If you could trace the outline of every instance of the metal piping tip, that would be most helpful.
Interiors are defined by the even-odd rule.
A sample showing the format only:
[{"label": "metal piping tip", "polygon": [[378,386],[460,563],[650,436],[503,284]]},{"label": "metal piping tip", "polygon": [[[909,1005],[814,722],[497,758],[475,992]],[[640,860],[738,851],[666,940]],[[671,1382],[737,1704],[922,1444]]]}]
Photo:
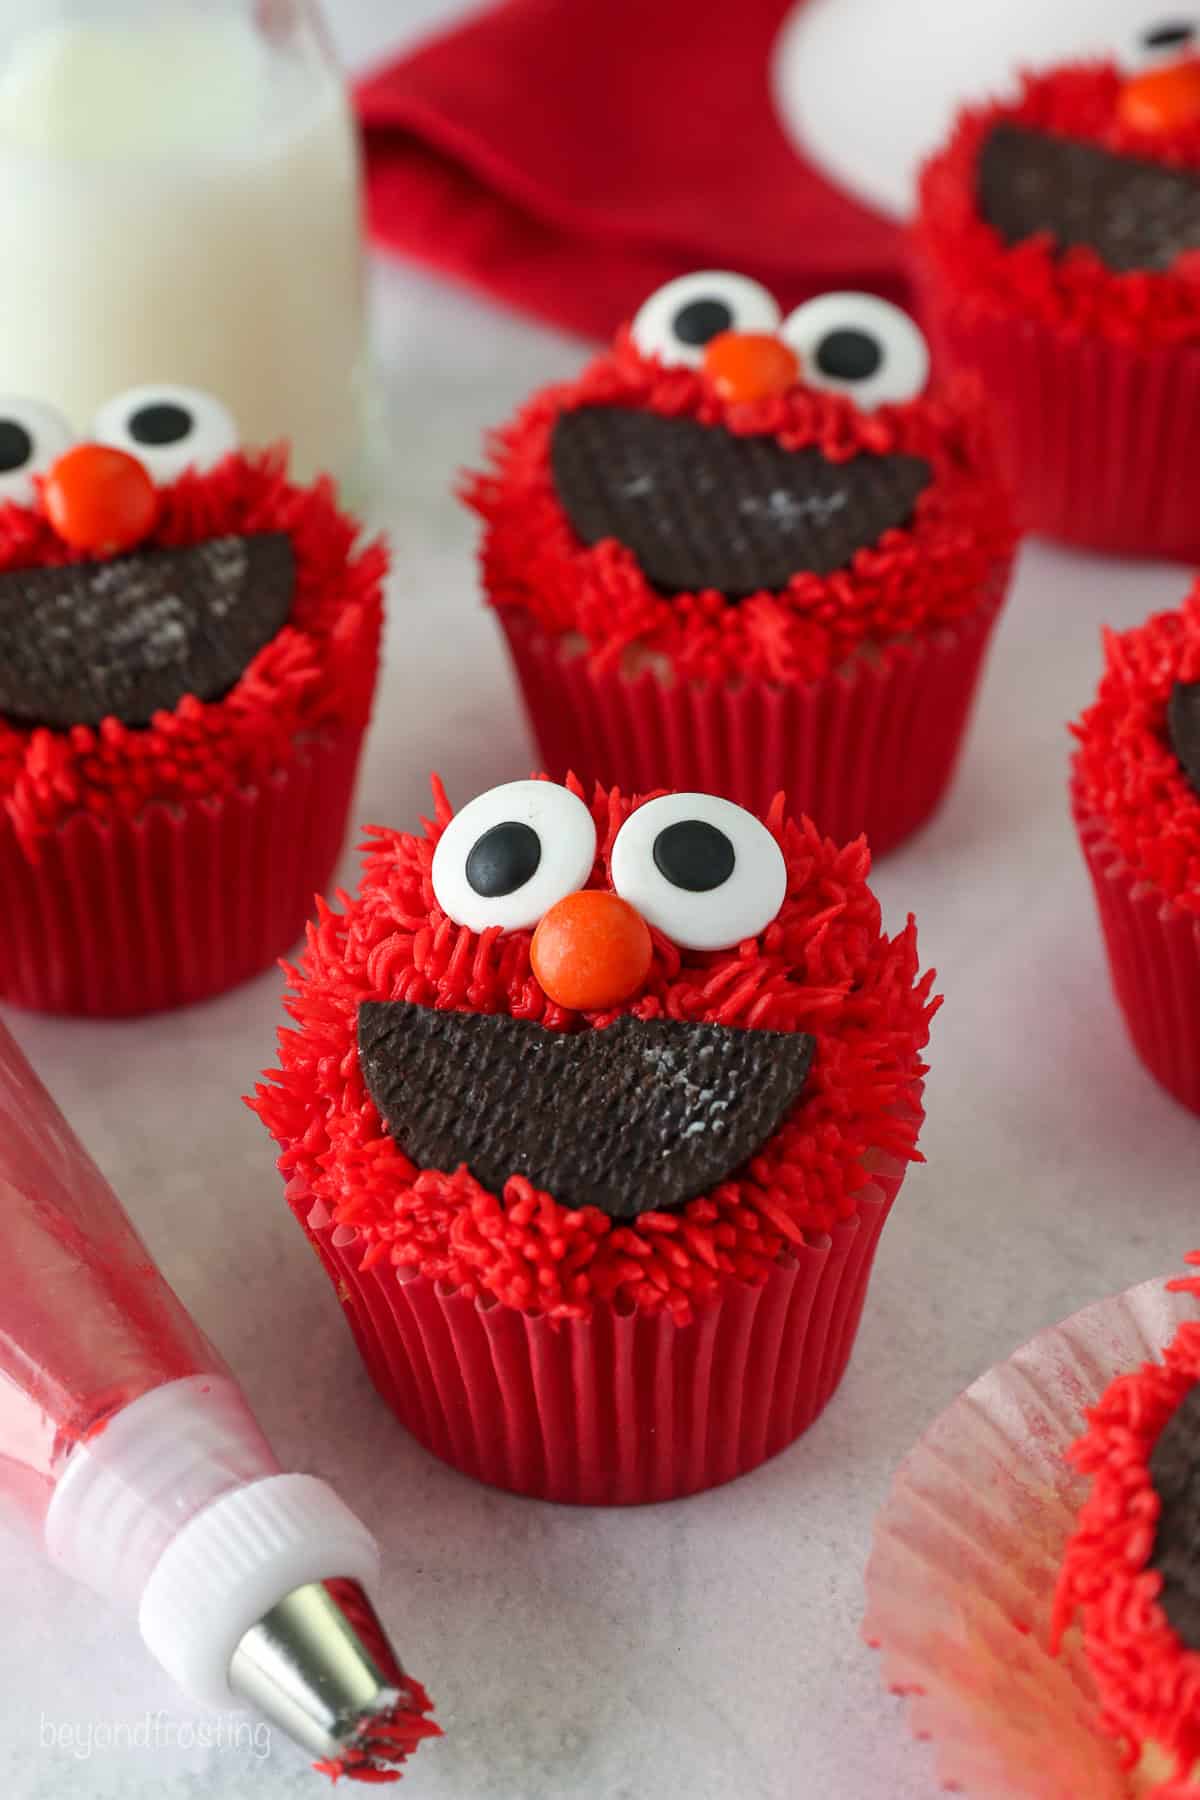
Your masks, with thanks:
[{"label": "metal piping tip", "polygon": [[[302,1585],[285,1596],[241,1638],[230,1663],[229,1685],[241,1698],[273,1722],[316,1759],[338,1759],[371,1735],[371,1727],[390,1713],[402,1697],[395,1681],[400,1668],[368,1599],[358,1582],[340,1580]],[[386,1661],[393,1671],[391,1677],[380,1662]]]}]

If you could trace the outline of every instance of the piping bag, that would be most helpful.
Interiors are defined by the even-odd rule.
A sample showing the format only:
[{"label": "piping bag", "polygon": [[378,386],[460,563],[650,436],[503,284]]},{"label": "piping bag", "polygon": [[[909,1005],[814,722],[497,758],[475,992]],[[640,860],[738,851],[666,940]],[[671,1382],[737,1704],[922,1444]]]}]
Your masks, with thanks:
[{"label": "piping bag", "polygon": [[325,1774],[385,1781],[425,1737],[439,1735],[424,1691],[400,1666],[366,1596],[378,1572],[378,1547],[365,1527],[325,1481],[282,1471],[234,1378],[155,1266],[122,1207],[5,1028],[0,1024],[0,1199],[7,1268],[0,1304],[0,1493],[31,1521],[53,1563],[136,1618],[146,1645],[183,1690],[209,1706],[253,1706],[305,1749]]}]

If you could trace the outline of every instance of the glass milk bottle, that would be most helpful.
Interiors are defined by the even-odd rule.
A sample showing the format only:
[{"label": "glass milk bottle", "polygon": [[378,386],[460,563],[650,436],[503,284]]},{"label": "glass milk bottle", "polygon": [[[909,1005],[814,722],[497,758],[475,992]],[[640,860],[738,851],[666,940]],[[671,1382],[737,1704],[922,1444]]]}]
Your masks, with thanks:
[{"label": "glass milk bottle", "polygon": [[210,390],[233,410],[246,446],[290,441],[296,473],[351,473],[360,454],[363,327],[359,169],[349,100],[309,0],[0,0],[0,351],[0,390],[51,402],[84,434],[104,399],[143,382],[179,382]]}]

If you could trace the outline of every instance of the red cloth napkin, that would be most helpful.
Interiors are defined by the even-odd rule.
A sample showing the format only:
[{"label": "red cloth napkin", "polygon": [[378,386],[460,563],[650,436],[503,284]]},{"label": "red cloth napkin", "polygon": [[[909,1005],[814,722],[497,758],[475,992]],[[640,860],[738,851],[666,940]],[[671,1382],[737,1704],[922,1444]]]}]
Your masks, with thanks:
[{"label": "red cloth napkin", "polygon": [[377,241],[556,324],[605,339],[655,287],[676,274],[706,266],[729,267],[762,280],[786,309],[830,286],[865,287],[903,301],[907,296],[898,229],[838,190],[792,149],[778,124],[768,90],[770,51],[792,0],[744,0],[714,6],[707,0],[503,0],[362,82],[357,97],[366,138],[368,217]]}]

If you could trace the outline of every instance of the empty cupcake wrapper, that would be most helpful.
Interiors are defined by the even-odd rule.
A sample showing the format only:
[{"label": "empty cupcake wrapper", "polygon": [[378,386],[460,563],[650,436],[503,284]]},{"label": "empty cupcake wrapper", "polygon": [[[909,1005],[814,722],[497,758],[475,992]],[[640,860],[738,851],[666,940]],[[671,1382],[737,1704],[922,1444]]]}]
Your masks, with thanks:
[{"label": "empty cupcake wrapper", "polygon": [[217,994],[264,970],[297,941],[334,866],[344,835],[363,734],[357,729],[326,733],[299,745],[292,761],[260,784],[180,806],[152,805],[136,818],[98,819],[81,812],[40,840],[32,860],[7,817],[0,817],[0,886],[5,898],[5,928],[0,947],[0,998],[28,1009],[99,1016],[131,1015],[183,1005]]},{"label": "empty cupcake wrapper", "polygon": [[1174,905],[1161,891],[1134,875],[1111,838],[1104,821],[1085,812],[1076,794],[1072,803],[1083,852],[1091,875],[1107,949],[1114,989],[1138,1054],[1155,1078],[1184,1105],[1200,1113],[1200,919]]},{"label": "empty cupcake wrapper", "polygon": [[880,1232],[903,1179],[904,1165],[882,1158],[870,1185],[859,1197],[857,1216],[781,1259],[760,1287],[729,1279],[718,1298],[684,1326],[663,1315],[598,1306],[590,1319],[558,1322],[481,1301],[381,1263],[364,1272],[354,1232],[333,1225],[310,1194],[289,1186],[289,1201],[334,1284],[374,1384],[405,1427],[436,1456],[476,1479],[514,1492],[553,1501],[597,1505],[640,1504],[674,1499],[730,1481],[784,1449],[816,1419],[838,1386],[853,1348]]},{"label": "empty cupcake wrapper", "polygon": [[1137,1792],[1115,1742],[1097,1734],[1097,1697],[1076,1632],[1069,1633],[1058,1659],[1048,1649],[1051,1608],[1063,1553],[1089,1485],[1067,1460],[1068,1449],[1084,1429],[1084,1415],[1117,1375],[1159,1358],[1183,1319],[1198,1316],[1194,1297],[1168,1292],[1161,1277],[1087,1309],[1039,1336],[982,1377],[941,1416],[907,1457],[876,1523],[868,1571],[864,1636],[880,1651],[888,1689],[905,1696],[913,1734],[934,1740],[940,1781],[980,1800],[1131,1800]]},{"label": "empty cupcake wrapper", "polygon": [[847,669],[813,682],[785,684],[761,679],[669,680],[648,667],[631,676],[616,668],[597,669],[588,654],[570,650],[518,608],[500,608],[502,626],[546,771],[557,780],[572,771],[589,790],[595,781],[637,794],[664,788],[717,793],[761,815],[781,789],[793,814],[808,814],[822,833],[841,844],[865,832],[874,853],[882,854],[910,835],[931,815],[948,788],[961,747],[988,642],[1002,602],[1008,571],[1006,564],[975,615],[958,625],[856,656]]}]

